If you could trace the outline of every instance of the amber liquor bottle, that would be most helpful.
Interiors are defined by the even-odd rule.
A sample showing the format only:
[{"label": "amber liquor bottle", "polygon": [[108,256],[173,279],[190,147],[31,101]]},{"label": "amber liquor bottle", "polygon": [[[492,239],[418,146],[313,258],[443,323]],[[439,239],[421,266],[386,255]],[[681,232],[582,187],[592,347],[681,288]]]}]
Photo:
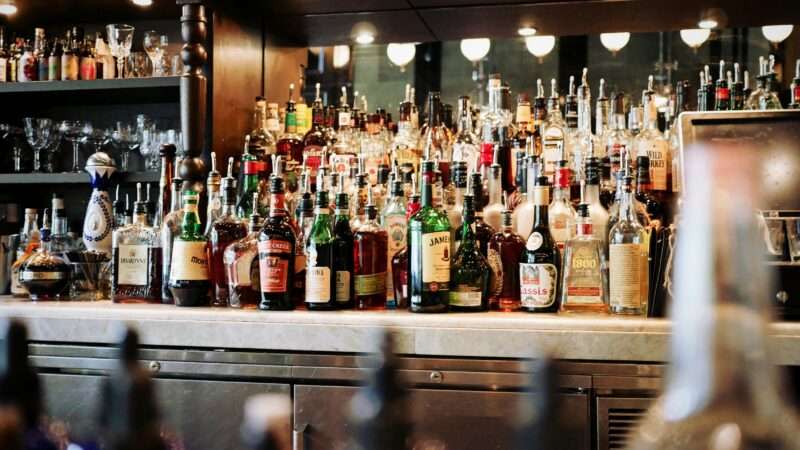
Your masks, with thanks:
[{"label": "amber liquor bottle", "polygon": [[354,277],[355,301],[357,309],[386,309],[386,281],[387,271],[388,233],[377,223],[377,210],[372,197],[372,190],[370,189],[368,195],[368,202],[365,209],[366,215],[366,220],[354,234]]},{"label": "amber liquor bottle", "polygon": [[292,298],[292,280],[294,272],[295,256],[297,237],[294,229],[291,225],[285,205],[285,196],[282,177],[273,177],[270,182],[270,203],[269,216],[266,220],[259,237],[258,248],[258,255],[260,271],[260,281],[261,301],[258,307],[263,310],[291,310],[295,308]]},{"label": "amber liquor bottle", "polygon": [[260,300],[258,249],[258,238],[261,227],[261,217],[258,213],[257,192],[253,200],[253,211],[249,218],[249,232],[245,237],[231,244],[225,249],[223,259],[227,276],[229,299],[229,306],[234,308],[253,309],[257,308]]},{"label": "amber liquor bottle", "polygon": [[[236,202],[237,198],[236,181],[231,175],[232,158],[230,159],[228,176],[222,180],[222,210],[220,216],[210,225],[209,242],[211,263],[210,272],[214,287],[214,294],[212,300],[212,306],[227,306],[229,301],[229,293],[224,262],[224,252],[230,244],[244,237],[247,233],[247,227],[245,222],[236,215]],[[256,198],[256,193],[250,198]]]},{"label": "amber liquor bottle", "polygon": [[169,282],[169,286],[177,306],[208,306],[209,300],[210,282],[208,264],[207,238],[202,234],[201,225],[198,213],[198,194],[193,191],[186,191],[183,196],[184,206],[184,212],[180,235],[176,237],[173,243]]},{"label": "amber liquor bottle", "polygon": [[495,260],[500,263],[501,271],[497,276],[498,282],[494,293],[490,299],[490,303],[493,309],[498,309],[502,311],[512,311],[520,309],[520,295],[519,272],[516,267],[525,248],[525,241],[513,231],[512,214],[510,210],[503,210],[502,215],[501,230],[494,235],[489,243],[489,261]]}]

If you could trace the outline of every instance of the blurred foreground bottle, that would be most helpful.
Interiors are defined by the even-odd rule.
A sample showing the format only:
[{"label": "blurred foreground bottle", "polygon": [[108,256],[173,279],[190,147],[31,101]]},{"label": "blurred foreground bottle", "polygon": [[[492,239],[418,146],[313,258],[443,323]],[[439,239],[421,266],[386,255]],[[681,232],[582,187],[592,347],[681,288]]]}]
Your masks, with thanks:
[{"label": "blurred foreground bottle", "polygon": [[292,404],[290,396],[286,394],[258,394],[247,399],[244,406],[244,418],[241,428],[242,439],[248,448],[254,450],[289,450],[293,447],[288,437],[291,428]]},{"label": "blurred foreground bottle", "polygon": [[770,357],[767,336],[769,314],[768,293],[772,292],[765,266],[757,257],[762,253],[755,211],[761,205],[758,188],[757,154],[750,149],[713,147],[702,149],[694,148],[686,153],[686,186],[677,247],[675,271],[675,293],[672,311],[671,361],[666,389],[632,437],[629,449],[741,449],[799,449],[797,434],[800,424],[785,402],[780,376]]}]

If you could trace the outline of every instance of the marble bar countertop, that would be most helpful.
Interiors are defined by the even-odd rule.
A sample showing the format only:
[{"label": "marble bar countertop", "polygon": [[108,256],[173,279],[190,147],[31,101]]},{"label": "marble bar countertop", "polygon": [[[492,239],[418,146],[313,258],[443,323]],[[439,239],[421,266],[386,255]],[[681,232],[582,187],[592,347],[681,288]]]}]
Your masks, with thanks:
[{"label": "marble bar countertop", "polygon": [[[17,317],[27,323],[31,340],[79,344],[112,344],[118,335],[121,323],[129,324],[139,329],[143,345],[200,348],[358,353],[374,351],[375,330],[388,326],[398,332],[398,352],[411,355],[431,356],[522,358],[532,356],[536,349],[547,349],[559,359],[599,361],[662,362],[668,359],[670,325],[669,320],[598,316],[487,312],[481,313],[415,314],[404,311],[347,311],[315,312],[302,310],[287,312],[246,311],[227,308],[183,308],[167,305],[113,304],[107,301],[93,302],[31,302],[0,295],[0,317]],[[800,365],[800,323],[777,322],[771,325],[774,359],[781,365]]]}]

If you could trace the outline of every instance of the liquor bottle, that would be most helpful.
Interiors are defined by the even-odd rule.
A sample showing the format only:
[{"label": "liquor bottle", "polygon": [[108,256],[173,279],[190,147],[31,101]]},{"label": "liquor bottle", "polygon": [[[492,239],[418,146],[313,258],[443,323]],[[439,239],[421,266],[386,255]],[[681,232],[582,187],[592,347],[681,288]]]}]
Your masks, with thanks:
[{"label": "liquor bottle", "polygon": [[264,126],[276,142],[282,132],[282,129],[280,119],[279,107],[278,103],[272,102],[266,103],[266,116]]},{"label": "liquor bottle", "polygon": [[198,212],[198,193],[188,190],[183,193],[183,217],[180,234],[175,237],[172,249],[169,280],[169,286],[176,306],[207,306],[209,302],[209,293],[211,286],[209,270],[208,240],[202,233],[201,224]]},{"label": "liquor bottle", "polygon": [[347,100],[347,90],[343,85],[341,89],[342,93],[340,97],[336,123],[337,131],[336,136],[336,140],[333,144],[333,153],[330,157],[330,163],[335,173],[342,173],[348,169],[351,165],[356,156],[358,148],[355,137],[355,133],[351,126],[352,120],[351,110]]},{"label": "liquor bottle", "polygon": [[276,152],[295,164],[301,164],[303,160],[303,150],[304,148],[302,136],[298,135],[297,124],[297,112],[295,102],[293,98],[294,84],[290,84],[289,91],[289,99],[286,104],[285,118],[284,121],[285,125],[284,132],[276,144]]},{"label": "liquor bottle", "polygon": [[575,88],[575,78],[572,74],[569,79],[568,92],[567,96],[565,98],[564,111],[566,130],[566,134],[571,135],[578,129],[578,101]]},{"label": "liquor bottle", "polygon": [[[530,99],[527,94],[522,93],[517,96],[517,104],[515,117],[516,123],[516,134],[511,138],[510,165],[508,169],[512,175],[516,176],[518,155],[525,156],[529,138],[534,137],[534,130],[532,124],[532,111]],[[537,84],[538,94],[543,96],[543,88],[541,84],[541,80],[537,78]]]},{"label": "liquor bottle", "polygon": [[719,76],[716,82],[715,93],[715,110],[720,111],[731,109],[731,87],[728,82],[726,77],[724,60],[720,60],[719,67]]},{"label": "liquor bottle", "polygon": [[[468,191],[473,197],[473,201],[475,209],[475,236],[482,254],[488,258],[488,244],[492,237],[495,233],[495,229],[484,221],[483,216],[483,192],[481,180],[481,175],[478,173],[473,173],[470,175]],[[456,234],[456,249],[460,241],[460,234]]]},{"label": "liquor bottle", "polygon": [[8,75],[9,67],[9,60],[11,56],[8,51],[6,38],[7,34],[6,26],[0,26],[0,82],[9,82],[10,80]]},{"label": "liquor bottle", "polygon": [[473,131],[472,109],[469,96],[461,96],[458,100],[458,130],[454,138],[453,149],[453,162],[462,161],[466,163],[467,167],[467,173],[471,173],[477,170],[478,159],[480,154],[480,139]]},{"label": "liquor bottle", "polygon": [[759,109],[764,110],[783,109],[780,100],[777,95],[775,89],[779,89],[779,84],[777,81],[777,76],[774,69],[775,60],[774,55],[769,55],[768,69],[765,74],[765,81],[763,93],[758,100]]},{"label": "liquor bottle", "polygon": [[269,216],[265,222],[258,239],[258,253],[260,272],[260,282],[261,300],[258,308],[265,310],[294,310],[293,291],[293,277],[295,273],[295,261],[296,247],[300,245],[295,230],[292,226],[288,211],[285,209],[283,179],[279,177],[272,177],[270,181],[270,201]]},{"label": "liquor bottle", "polygon": [[328,191],[319,189],[316,193],[316,200],[315,215],[312,227],[306,241],[306,246],[305,295],[305,305],[310,310],[331,310],[336,308],[336,278],[333,265],[334,257],[334,238],[329,210]]},{"label": "liquor bottle", "polygon": [[[354,238],[350,224],[347,192],[341,191],[342,185],[340,181],[335,203],[335,213],[333,229],[334,237],[333,246],[334,252],[333,267],[336,282],[335,297],[337,307],[341,309],[349,309],[354,307]],[[402,239],[405,241],[405,234]]]},{"label": "liquor bottle", "polygon": [[[502,108],[502,83],[498,74],[492,74],[488,82],[489,100],[488,108],[481,116],[481,148],[478,166],[484,182],[488,184],[490,167],[495,161],[496,145],[507,144],[507,136],[510,132],[510,114]],[[509,147],[502,147],[497,157],[497,163],[505,167],[509,166],[508,156],[503,151]],[[477,198],[476,199],[476,212],[478,207]]]},{"label": "liquor bottle", "polygon": [[[524,150],[515,154],[516,161],[514,165],[516,171],[514,183],[515,187],[514,191],[509,194],[506,199],[507,201],[506,208],[514,212],[520,204],[524,202],[527,194],[527,187],[526,183],[527,177],[527,152]],[[528,144],[533,144],[533,136],[528,136]],[[516,213],[513,217],[514,221],[514,226],[516,229]]]},{"label": "liquor bottle", "polygon": [[588,205],[584,203],[579,205],[577,218],[575,226],[576,234],[565,244],[560,308],[561,312],[583,312],[604,313],[608,312],[608,286],[606,260],[601,241],[594,237]]},{"label": "liquor bottle", "polygon": [[523,310],[531,312],[554,312],[558,311],[560,304],[559,286],[561,270],[561,254],[558,246],[549,229],[548,206],[549,189],[546,177],[540,177],[533,189],[532,197],[534,206],[532,227],[519,262],[520,305]]},{"label": "liquor bottle", "polygon": [[355,200],[351,206],[351,219],[350,224],[353,231],[357,230],[365,220],[365,208],[367,200],[367,193],[368,181],[367,174],[359,173],[356,177],[356,181],[352,189],[351,197]]},{"label": "liquor bottle", "polygon": [[651,74],[648,79],[648,89],[643,92],[642,100],[644,111],[644,123],[643,130],[635,137],[634,146],[636,150],[636,156],[648,156],[650,161],[650,175],[653,190],[659,195],[665,195],[670,189],[671,173],[671,158],[669,154],[669,143],[658,129],[657,118],[657,110],[653,88],[653,78]]},{"label": "liquor bottle", "polygon": [[[210,234],[212,225],[220,215],[222,211],[221,189],[222,177],[217,170],[216,157],[216,153],[211,151],[211,169],[207,176],[206,182],[207,202],[206,227],[204,233],[208,237]],[[231,157],[228,162],[228,176],[231,176],[233,163],[233,158]]]},{"label": "liquor bottle", "polygon": [[[254,207],[249,218],[249,230],[247,235],[227,246],[224,251],[223,258],[228,289],[228,305],[233,308],[254,309],[258,307],[260,299],[260,288],[258,253],[258,237],[260,233],[261,219],[257,207]],[[257,199],[254,199],[253,205],[257,205]]]},{"label": "liquor bottle", "polygon": [[[47,41],[44,35],[44,29],[37,29],[36,37],[34,46],[36,54],[37,74],[37,81],[49,81],[49,69],[48,65],[49,61],[49,55],[52,50]],[[38,30],[41,30],[41,35],[39,34]]]},{"label": "liquor bottle", "polygon": [[598,97],[596,101],[595,113],[595,136],[602,141],[610,127],[610,100],[606,95],[606,84],[605,79],[601,78],[599,84],[598,93]]},{"label": "liquor bottle", "polygon": [[403,182],[399,180],[392,181],[391,195],[381,214],[382,218],[382,225],[387,234],[388,241],[387,246],[387,267],[388,271],[386,284],[387,300],[387,306],[393,307],[396,306],[391,261],[394,256],[406,247],[406,243],[408,228],[408,222],[406,216],[406,201],[403,188]]},{"label": "liquor bottle", "polygon": [[[403,249],[394,255],[391,259],[392,283],[394,290],[395,307],[398,309],[405,309],[409,307],[408,270],[408,263],[409,249],[407,244]],[[421,208],[420,195],[416,193],[412,193],[409,197],[406,213],[406,221],[407,223],[414,214]]]},{"label": "liquor bottle", "polygon": [[800,109],[800,57],[796,61],[795,70],[795,74],[790,86],[790,104],[788,107],[791,109]]},{"label": "liquor bottle", "polygon": [[662,222],[664,217],[663,205],[656,197],[652,195],[652,182],[650,178],[650,174],[652,170],[648,171],[647,168],[651,166],[651,162],[647,156],[637,157],[637,175],[636,200],[642,204],[648,217],[648,223],[655,225],[654,221]]},{"label": "liquor bottle", "polygon": [[[440,92],[429,92],[428,97],[428,117],[422,138],[425,143],[424,150],[426,160],[437,160],[437,168],[441,173],[444,188],[450,183],[450,163],[452,160],[452,135],[449,129],[441,123],[442,108]],[[444,198],[445,204],[451,205],[452,199]]]},{"label": "liquor bottle", "polygon": [[734,63],[734,81],[731,87],[731,110],[740,110],[744,109],[744,105],[746,98],[744,94],[744,84],[741,77],[741,69],[739,63]]},{"label": "liquor bottle", "polygon": [[[261,167],[264,163],[246,149],[241,158],[241,171],[242,175],[241,184],[239,191],[240,192],[236,206],[236,212],[240,217],[244,217],[253,209],[252,200],[255,194],[259,194],[259,174]],[[264,208],[260,206],[258,214],[263,215],[267,213]],[[246,147],[249,140],[249,135],[245,137]],[[259,196],[254,198],[261,198]]]},{"label": "liquor bottle", "polygon": [[[156,202],[152,199],[151,194],[151,183],[146,183],[146,198],[145,202],[147,219],[147,223],[151,226],[156,225],[155,216],[156,218]],[[160,225],[160,222],[157,224]]]},{"label": "liquor bottle", "polygon": [[450,276],[449,306],[452,311],[485,311],[489,309],[490,277],[491,271],[486,258],[482,255],[474,233],[473,226],[475,220],[474,201],[472,195],[465,195],[462,224],[458,230],[461,243],[454,255]]},{"label": "liquor bottle", "polygon": [[463,214],[463,200],[466,193],[468,172],[467,171],[467,164],[463,161],[454,161],[451,184],[454,189],[454,205],[446,210],[447,215],[452,228],[456,234],[460,231]]},{"label": "liquor bottle", "polygon": [[61,61],[61,80],[79,80],[79,55],[77,49],[77,37],[74,35],[72,30],[67,30],[66,39],[64,43],[64,48]]},{"label": "liquor bottle", "polygon": [[526,158],[524,168],[526,173],[524,178],[525,184],[525,200],[513,210],[514,231],[525,240],[531,232],[534,216],[534,186],[538,177],[538,173],[540,169],[540,164],[536,157],[530,156]]},{"label": "liquor bottle", "polygon": [[422,165],[422,200],[420,210],[409,219],[409,237],[408,241],[409,251],[408,263],[410,308],[412,312],[446,312],[449,304],[450,260],[450,225],[445,213],[433,205],[434,162],[427,160]]},{"label": "liquor bottle", "polygon": [[162,284],[161,262],[162,258],[160,237],[158,230],[147,224],[146,204],[142,201],[141,188],[141,183],[137,183],[137,200],[134,206],[134,220],[132,224],[119,228],[113,232],[113,257],[112,301],[116,303],[160,303]]},{"label": "liquor bottle", "polygon": [[7,76],[7,82],[17,82],[17,69],[20,52],[20,48],[13,39],[9,46],[9,56]]},{"label": "liquor bottle", "polygon": [[[545,124],[548,120],[547,101],[545,94],[543,85],[540,79],[537,79],[537,94],[534,100],[533,106],[532,129],[532,134],[526,142],[526,156],[533,156],[542,157],[544,151],[543,142]],[[531,138],[533,144],[531,146]]]},{"label": "liquor bottle", "polygon": [[41,243],[41,237],[37,222],[38,216],[36,209],[26,208],[25,215],[24,224],[19,236],[19,243],[15,251],[15,261],[11,269],[11,293],[16,297],[28,297],[28,292],[22,283],[21,276],[22,268],[27,261],[39,247]]},{"label": "liquor bottle", "polygon": [[361,310],[372,309],[386,309],[386,284],[388,261],[388,234],[377,222],[377,210],[372,197],[371,189],[368,193],[368,202],[366,208],[366,220],[356,231],[353,238],[354,244],[354,291],[356,308]]},{"label": "liquor bottle", "polygon": [[296,212],[297,245],[295,248],[295,257],[293,283],[293,297],[297,307],[304,305],[305,299],[305,288],[306,266],[307,262],[306,249],[307,240],[311,233],[311,229],[314,222],[314,204],[313,197],[310,190],[310,174],[307,170],[304,177],[304,181],[305,188],[302,196],[297,203]]},{"label": "liquor bottle", "polygon": [[642,315],[646,313],[648,301],[648,279],[649,271],[648,264],[649,242],[648,234],[645,228],[640,224],[635,212],[634,195],[632,187],[633,179],[629,175],[623,179],[623,195],[619,209],[619,219],[611,229],[609,235],[609,299],[610,311],[615,314],[625,314]]},{"label": "liquor bottle", "polygon": [[303,139],[303,161],[306,166],[311,172],[312,182],[315,180],[318,167],[320,166],[323,156],[323,148],[328,145],[324,130],[324,109],[320,95],[320,84],[316,83],[316,96],[312,106],[312,123],[311,127],[305,135]]},{"label": "liquor bottle", "polygon": [[[47,80],[52,81],[56,81],[61,79],[62,70],[61,67],[61,61],[63,53],[63,44],[60,39],[56,38],[53,42],[50,53],[49,51],[47,66],[48,70]],[[2,76],[2,69],[0,69],[0,76]]]},{"label": "liquor bottle", "polygon": [[389,163],[387,156],[388,144],[384,138],[379,114],[369,114],[365,126],[365,132],[361,133],[360,146],[360,153],[359,157],[363,162],[363,171],[367,174],[370,185],[376,184],[378,170],[381,165]]},{"label": "liquor bottle", "polygon": [[[61,208],[59,209],[54,209],[53,226],[50,242],[50,251],[58,256],[65,257],[69,252],[79,249],[74,237],[68,232],[68,221],[65,209]],[[52,202],[61,201],[63,206],[63,198],[58,199],[54,198]]]},{"label": "liquor bottle", "polygon": [[560,100],[555,79],[551,79],[551,95],[548,101],[548,110],[547,119],[543,126],[543,147],[542,160],[544,175],[553,180],[558,161],[563,159],[566,135],[566,125],[562,117],[559,107]]},{"label": "liquor bottle", "polygon": [[622,159],[623,155],[630,157],[630,151],[632,147],[632,137],[630,132],[626,129],[625,110],[624,108],[625,96],[624,92],[619,92],[613,96],[611,107],[612,127],[607,134],[605,143],[606,153],[610,160],[611,168],[610,176],[614,181],[623,164]]},{"label": "liquor bottle", "polygon": [[253,117],[253,128],[249,134],[250,138],[249,143],[249,152],[254,155],[257,159],[265,164],[264,169],[268,177],[272,172],[271,161],[272,155],[276,155],[276,138],[267,128],[267,106],[266,101],[262,96],[256,96]]},{"label": "liquor bottle", "polygon": [[214,291],[211,301],[212,306],[227,306],[229,302],[229,289],[224,260],[225,251],[230,244],[244,237],[247,233],[247,224],[236,213],[236,180],[232,177],[233,157],[230,157],[228,163],[228,176],[222,180],[222,208],[220,214],[214,221],[210,227],[210,231],[207,235],[210,249],[209,253],[210,261],[209,267],[211,280],[214,286]]},{"label": "liquor bottle", "polygon": [[505,208],[502,201],[502,168],[498,161],[501,150],[500,145],[495,146],[494,160],[489,171],[489,194],[488,203],[483,210],[483,220],[495,230],[500,230],[502,221],[501,216]]},{"label": "liquor bottle", "polygon": [[[172,304],[174,301],[171,289],[169,289],[172,257],[173,244],[176,237],[180,234],[184,213],[181,202],[181,192],[182,180],[179,175],[179,170],[180,164],[175,164],[175,172],[171,180],[172,187],[170,211],[164,218],[161,230],[162,266],[162,303]],[[168,154],[175,149],[166,149]]]},{"label": "liquor bottle", "polygon": [[60,300],[69,297],[68,289],[71,267],[63,258],[54,254],[50,251],[50,240],[51,236],[49,224],[50,219],[45,209],[41,234],[41,244],[20,269],[20,280],[32,301],[49,300]]},{"label": "liquor bottle", "polygon": [[570,201],[570,191],[569,189],[570,171],[566,161],[562,160],[558,164],[555,174],[555,182],[552,201],[549,206],[549,227],[559,249],[563,252],[566,242],[571,239],[574,228],[576,213]]},{"label": "liquor bottle", "polygon": [[584,68],[582,74],[582,81],[578,89],[578,127],[571,136],[569,154],[570,158],[571,178],[570,184],[571,192],[571,199],[574,201],[580,198],[580,191],[581,181],[585,181],[586,177],[585,170],[586,161],[592,156],[601,157],[598,151],[606,149],[600,145],[599,139],[591,132],[591,95],[588,80],[588,69]]},{"label": "liquor bottle", "polygon": [[710,69],[708,65],[705,65],[704,68],[705,82],[706,82],[704,87],[705,91],[704,96],[705,103],[704,111],[713,111],[715,107],[715,91],[716,93],[715,85],[710,73]]},{"label": "liquor bottle", "polygon": [[79,63],[80,79],[85,80],[93,80],[97,79],[96,67],[96,63],[94,55],[92,51],[91,43],[87,40],[84,40],[80,45],[80,56]]},{"label": "liquor bottle", "polygon": [[28,82],[37,80],[38,72],[36,64],[36,53],[33,45],[29,40],[25,40],[22,52],[18,62],[17,71],[17,82]]},{"label": "liquor bottle", "polygon": [[[672,157],[672,193],[679,193],[681,190],[682,174],[682,169],[680,145],[680,131],[678,125],[678,119],[681,113],[685,111],[689,111],[689,99],[690,85],[688,80],[677,81],[675,90],[676,94],[675,111],[674,119],[669,128],[668,139],[670,150]],[[733,103],[739,106],[733,106],[741,110],[741,105],[740,101],[743,102],[742,90],[742,86],[741,82],[734,81],[732,92]],[[735,66],[738,72],[738,62]]]},{"label": "liquor bottle", "polygon": [[159,188],[159,193],[158,210],[156,214],[157,218],[153,223],[162,224],[167,214],[170,212],[172,204],[172,177],[175,170],[175,160],[176,148],[174,144],[162,144],[159,148],[159,153],[161,161],[160,167]]},{"label": "liquor bottle", "polygon": [[604,250],[607,248],[608,242],[608,234],[607,234],[609,218],[609,213],[600,201],[600,170],[598,158],[592,157],[586,163],[586,182],[582,202],[587,204],[589,209],[594,236],[601,242]]},{"label": "liquor bottle", "polygon": [[[96,59],[102,62],[102,79],[114,79],[116,74],[116,65],[109,46],[103,39],[101,33],[98,33],[95,43],[96,53]],[[101,73],[98,71],[98,79]]]},{"label": "liquor bottle", "polygon": [[[390,171],[388,165],[382,164],[378,166],[377,183],[372,188],[372,192],[374,205],[379,212],[380,213],[384,208],[388,192],[387,183],[388,185]],[[381,222],[382,217],[379,213],[379,222]]]},{"label": "liquor bottle", "polygon": [[511,211],[503,210],[501,228],[492,238],[489,243],[489,260],[495,259],[500,263],[501,272],[497,277],[497,284],[490,300],[493,309],[496,308],[502,311],[514,311],[520,309],[520,289],[519,272],[516,268],[524,251],[526,243],[522,238],[513,231],[512,216]]}]

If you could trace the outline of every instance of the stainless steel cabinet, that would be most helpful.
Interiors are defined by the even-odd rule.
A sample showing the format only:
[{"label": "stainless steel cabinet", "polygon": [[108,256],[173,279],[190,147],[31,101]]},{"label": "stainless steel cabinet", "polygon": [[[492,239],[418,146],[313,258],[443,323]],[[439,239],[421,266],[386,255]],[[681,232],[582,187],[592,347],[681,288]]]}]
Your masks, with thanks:
[{"label": "stainless steel cabinet", "polygon": [[[517,404],[522,397],[521,393],[470,390],[427,389],[411,389],[411,418],[414,431],[409,448],[434,448],[468,450],[508,449],[512,447],[511,420],[516,413]],[[300,450],[347,449],[351,434],[347,421],[349,401],[357,391],[355,387],[298,385],[294,389],[295,433],[295,448]],[[590,398],[586,393],[560,393],[563,423],[570,428],[563,433],[563,450],[581,450],[591,448]],[[433,443],[440,443],[445,446],[438,446]]]},{"label": "stainless steel cabinet", "polygon": [[597,397],[596,403],[598,450],[625,449],[629,436],[643,418],[654,399],[646,397]]}]

